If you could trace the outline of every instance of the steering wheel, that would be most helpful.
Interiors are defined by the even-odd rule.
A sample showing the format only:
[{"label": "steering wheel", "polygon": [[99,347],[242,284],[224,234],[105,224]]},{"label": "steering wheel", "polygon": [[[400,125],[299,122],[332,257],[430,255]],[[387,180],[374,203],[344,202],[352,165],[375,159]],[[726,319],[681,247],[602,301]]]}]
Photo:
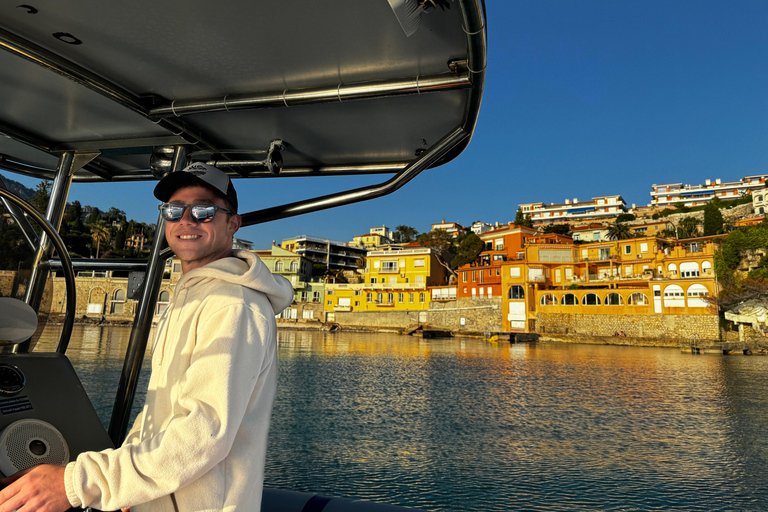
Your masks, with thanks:
[{"label": "steering wheel", "polygon": [[57,231],[44,216],[31,205],[19,197],[7,190],[0,188],[0,198],[4,198],[18,207],[38,224],[50,240],[59,256],[62,266],[66,288],[66,310],[62,330],[56,352],[64,354],[68,345],[74,325],[76,306],[76,295],[75,276],[71,259],[64,243]]}]

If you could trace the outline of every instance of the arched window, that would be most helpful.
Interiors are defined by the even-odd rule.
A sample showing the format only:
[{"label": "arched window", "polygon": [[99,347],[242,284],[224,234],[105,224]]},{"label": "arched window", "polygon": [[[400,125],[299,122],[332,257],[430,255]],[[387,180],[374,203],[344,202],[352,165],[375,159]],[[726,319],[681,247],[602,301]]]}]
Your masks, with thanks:
[{"label": "arched window", "polygon": [[687,298],[689,307],[707,307],[710,305],[706,299],[709,295],[709,291],[704,285],[700,284],[692,284],[687,290]]},{"label": "arched window", "polygon": [[664,307],[685,307],[685,299],[684,295],[683,290],[680,286],[676,285],[670,285],[665,288],[663,293],[664,303]]},{"label": "arched window", "polygon": [[649,305],[649,301],[646,295],[639,292],[637,292],[630,295],[628,299],[628,305],[633,305],[637,306],[644,305]]},{"label": "arched window", "polygon": [[282,272],[283,270],[283,262],[279,260],[275,262],[275,272]]},{"label": "arched window", "polygon": [[540,299],[540,304],[543,305],[557,305],[557,299],[554,295],[550,293],[545,293],[547,294],[542,295]]},{"label": "arched window", "polygon": [[617,293],[610,293],[606,296],[605,301],[605,305],[623,305],[623,301],[621,295]]},{"label": "arched window", "polygon": [[668,269],[669,275],[673,276],[677,274],[677,267],[674,263],[670,263],[668,266]]},{"label": "arched window", "polygon": [[600,305],[601,303],[600,299],[596,294],[592,293],[588,293],[583,296],[582,301],[582,305]]},{"label": "arched window", "polygon": [[298,270],[298,262],[294,260],[290,262],[290,272],[297,272]]},{"label": "arched window", "polygon": [[762,201],[762,196],[758,195],[755,197],[755,201],[758,202]]},{"label": "arched window", "polygon": [[165,290],[160,292],[157,303],[156,308],[156,314],[160,315],[164,313],[168,306],[170,300],[170,296],[169,291]]},{"label": "arched window", "polygon": [[758,212],[758,213],[763,214],[765,213],[764,208],[765,207],[759,207]]},{"label": "arched window", "polygon": [[419,301],[420,303],[424,303],[425,301],[425,295],[423,292],[419,294]]},{"label": "arched window", "polygon": [[712,264],[710,261],[706,260],[702,262],[702,273],[705,275],[711,275],[712,271]]},{"label": "arched window", "polygon": [[393,304],[394,300],[394,296],[392,292],[389,292],[387,298],[387,303],[389,304]]},{"label": "arched window", "polygon": [[377,293],[377,298],[376,303],[378,304],[382,304],[383,300],[383,294],[381,293]]},{"label": "arched window", "polygon": [[564,295],[563,295],[561,303],[563,305],[578,305],[578,301],[577,297],[573,294],[572,293],[568,293]]},{"label": "arched window", "polygon": [[122,289],[118,289],[113,293],[110,311],[113,314],[123,314],[126,297],[126,292]]},{"label": "arched window", "polygon": [[508,295],[509,299],[514,300],[524,300],[525,296],[524,288],[519,285],[512,285],[509,290],[509,294]]},{"label": "arched window", "polygon": [[92,289],[89,295],[89,302],[87,308],[87,314],[104,314],[104,306],[106,301],[107,295],[105,291],[102,288],[99,287]]}]

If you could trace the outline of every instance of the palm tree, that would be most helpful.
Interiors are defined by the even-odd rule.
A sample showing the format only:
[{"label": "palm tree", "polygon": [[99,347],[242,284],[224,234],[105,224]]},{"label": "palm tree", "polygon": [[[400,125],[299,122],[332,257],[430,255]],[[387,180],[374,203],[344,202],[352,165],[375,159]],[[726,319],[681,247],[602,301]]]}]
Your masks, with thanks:
[{"label": "palm tree", "polygon": [[625,223],[620,222],[616,222],[608,229],[607,235],[609,239],[620,240],[632,238],[633,234],[629,226]]},{"label": "palm tree", "polygon": [[97,249],[96,258],[98,259],[99,256],[100,244],[102,242],[106,243],[110,241],[111,235],[109,230],[105,222],[100,220],[89,224],[89,226],[92,239],[97,245]]}]

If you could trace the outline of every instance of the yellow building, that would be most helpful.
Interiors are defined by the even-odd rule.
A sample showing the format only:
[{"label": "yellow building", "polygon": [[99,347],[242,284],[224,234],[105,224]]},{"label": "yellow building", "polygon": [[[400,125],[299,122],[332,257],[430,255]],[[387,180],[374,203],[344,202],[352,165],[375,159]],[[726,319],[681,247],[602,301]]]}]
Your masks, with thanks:
[{"label": "yellow building", "polygon": [[[388,311],[425,310],[429,308],[430,296],[428,287],[445,284],[447,271],[437,260],[431,249],[413,243],[400,249],[369,251],[366,257],[366,263],[363,283],[348,283],[326,284],[326,291],[324,309],[327,313],[357,311]],[[332,320],[332,316],[326,315],[327,319]]]},{"label": "yellow building", "polygon": [[502,269],[503,297],[503,328],[508,331],[535,332],[537,313],[551,313],[565,315],[715,315],[705,297],[717,293],[713,269],[714,245],[711,241],[672,242],[654,237],[646,237],[608,242],[574,245],[532,244],[526,246],[526,260],[505,262]]},{"label": "yellow building", "polygon": [[391,244],[392,242],[390,239],[379,233],[368,233],[366,234],[353,236],[353,240],[348,245],[352,247],[360,247],[368,249],[376,248],[383,245]]}]

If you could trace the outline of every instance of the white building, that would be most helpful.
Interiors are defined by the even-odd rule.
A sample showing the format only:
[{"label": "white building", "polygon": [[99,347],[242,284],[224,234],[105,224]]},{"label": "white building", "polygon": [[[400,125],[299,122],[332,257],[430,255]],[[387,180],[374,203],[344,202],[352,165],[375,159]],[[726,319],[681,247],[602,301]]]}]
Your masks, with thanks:
[{"label": "white building", "polygon": [[675,183],[656,185],[652,185],[651,198],[651,205],[662,208],[670,207],[677,203],[683,203],[687,207],[702,205],[707,203],[717,196],[720,200],[738,199],[742,194],[765,187],[768,174],[762,175],[747,176],[738,181],[730,182],[723,182],[719,179],[713,180],[706,180],[704,185],[684,185],[680,183]]},{"label": "white building", "polygon": [[567,199],[561,204],[530,203],[520,204],[519,207],[523,213],[529,215],[534,226],[543,224],[562,223],[592,219],[599,219],[613,217],[623,213],[627,213],[626,203],[620,195],[594,197],[591,201],[580,202],[575,197],[572,201]]},{"label": "white building", "polygon": [[760,188],[762,189],[753,190],[752,194],[754,213],[760,215],[768,213],[768,188]]}]

